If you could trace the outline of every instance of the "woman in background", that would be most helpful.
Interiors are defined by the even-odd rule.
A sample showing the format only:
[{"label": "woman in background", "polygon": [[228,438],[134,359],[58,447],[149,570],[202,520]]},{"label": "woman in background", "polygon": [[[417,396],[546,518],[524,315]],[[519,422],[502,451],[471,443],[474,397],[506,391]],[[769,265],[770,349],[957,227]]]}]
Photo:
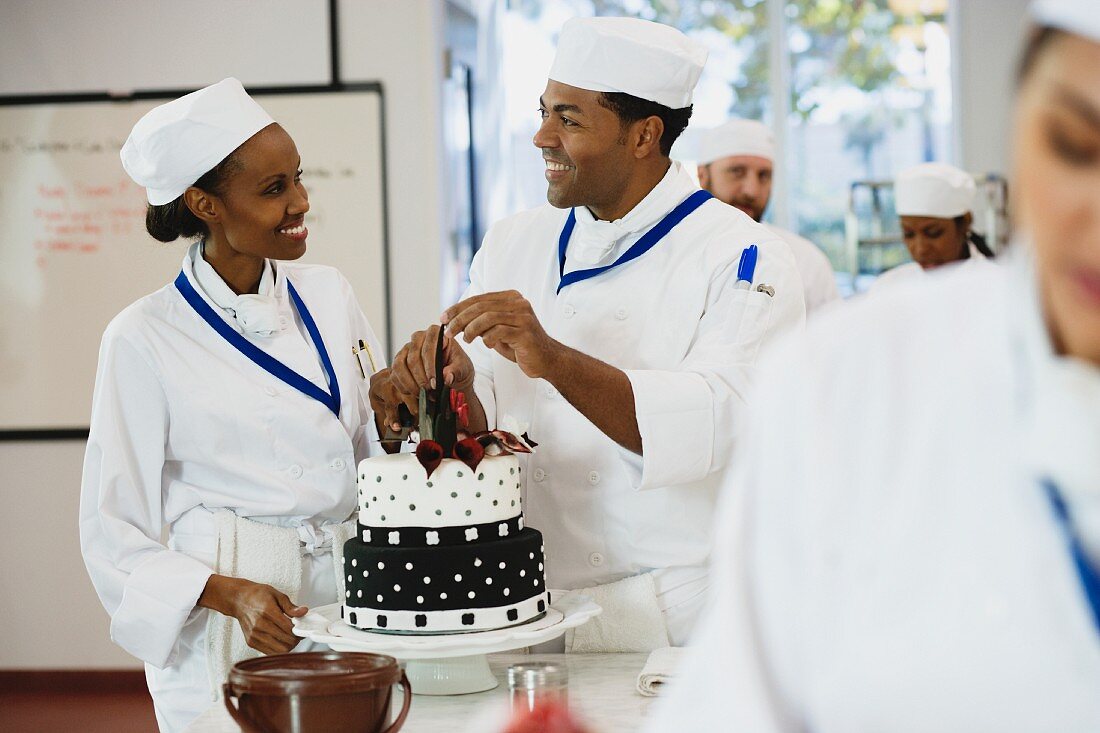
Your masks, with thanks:
[{"label": "woman in background", "polygon": [[952,166],[940,163],[924,163],[907,169],[898,175],[895,185],[895,208],[899,218],[904,241],[913,261],[889,270],[876,279],[872,290],[906,280],[917,278],[923,273],[947,264],[967,261],[980,262],[994,256],[982,236],[972,230],[973,215],[972,211],[976,195],[976,187],[973,179],[968,173]]},{"label": "woman in background", "polygon": [[136,124],[120,154],[127,173],[148,191],[147,230],[160,241],[194,237],[174,282],[130,305],[109,324],[102,340],[83,479],[80,515],[81,546],[91,579],[111,619],[111,639],[143,662],[161,731],[180,731],[215,702],[230,665],[244,657],[302,649],[291,622],[309,607],[338,601],[332,549],[347,532],[346,522],[354,508],[356,462],[367,455],[373,424],[363,372],[350,347],[361,339],[382,353],[347,281],[333,268],[291,263],[306,251],[308,198],[300,179],[300,158],[292,138],[231,78],[153,109]]},{"label": "woman in background", "polygon": [[1015,112],[1015,223],[1025,239],[1015,244],[1004,267],[958,268],[917,288],[901,288],[823,315],[790,351],[776,355],[754,403],[758,427],[742,441],[722,511],[712,607],[673,689],[647,731],[914,731],[1083,732],[1100,730],[1100,338],[1100,16],[1092,2],[1046,0],[1031,7],[1036,26],[1022,69]]}]

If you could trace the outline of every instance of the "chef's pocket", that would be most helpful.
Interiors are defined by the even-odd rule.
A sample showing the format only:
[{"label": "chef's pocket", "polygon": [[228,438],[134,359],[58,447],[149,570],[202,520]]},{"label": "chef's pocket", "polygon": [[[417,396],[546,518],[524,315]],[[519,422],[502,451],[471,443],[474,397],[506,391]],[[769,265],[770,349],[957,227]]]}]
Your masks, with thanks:
[{"label": "chef's pocket", "polygon": [[749,362],[754,360],[758,354],[760,346],[769,333],[774,303],[774,298],[768,294],[754,290],[736,290],[730,298],[730,321],[734,334],[733,343]]}]

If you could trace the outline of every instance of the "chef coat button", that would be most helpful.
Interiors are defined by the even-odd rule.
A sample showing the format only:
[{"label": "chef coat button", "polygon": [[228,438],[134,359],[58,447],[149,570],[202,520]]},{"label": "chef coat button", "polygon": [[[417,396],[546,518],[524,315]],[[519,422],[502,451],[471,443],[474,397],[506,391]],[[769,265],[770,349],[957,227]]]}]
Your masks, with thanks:
[{"label": "chef coat button", "polygon": [[545,479],[546,475],[545,471],[541,467],[534,469],[533,474],[534,481],[541,482]]},{"label": "chef coat button", "polygon": [[588,558],[589,562],[592,566],[597,567],[603,564],[604,560],[603,555],[597,552],[592,552]]},{"label": "chef coat button", "polygon": [[332,462],[331,466],[333,470],[338,471],[343,471],[346,466],[345,460],[338,458]]},{"label": "chef coat button", "polygon": [[271,386],[267,386],[264,391],[269,396],[275,396],[277,393],[277,389]]},{"label": "chef coat button", "polygon": [[590,484],[595,485],[599,483],[601,478],[598,472],[592,470],[588,475],[588,480]]},{"label": "chef coat button", "polygon": [[567,303],[563,308],[562,314],[566,318],[571,318],[575,315],[576,311],[575,307]]},{"label": "chef coat button", "polygon": [[299,465],[294,465],[290,466],[289,472],[292,477],[296,479],[300,478],[303,474],[303,468]]},{"label": "chef coat button", "polygon": [[628,316],[628,311],[624,308],[619,308],[615,313],[615,317],[619,320],[625,320]]},{"label": "chef coat button", "polygon": [[544,391],[547,397],[554,398],[558,396],[558,392],[554,386],[547,384]]}]

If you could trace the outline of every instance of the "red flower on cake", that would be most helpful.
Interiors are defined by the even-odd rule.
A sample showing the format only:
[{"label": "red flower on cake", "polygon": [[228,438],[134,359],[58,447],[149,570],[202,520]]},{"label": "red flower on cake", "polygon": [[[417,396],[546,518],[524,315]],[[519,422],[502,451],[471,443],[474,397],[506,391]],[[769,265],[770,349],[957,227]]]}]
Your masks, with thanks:
[{"label": "red flower on cake", "polygon": [[457,442],[454,447],[454,457],[470,467],[471,470],[476,470],[477,466],[483,459],[485,455],[485,450],[476,438],[466,438]]},{"label": "red flower on cake", "polygon": [[443,458],[443,448],[438,442],[431,440],[422,440],[417,446],[415,453],[418,460],[426,470],[427,477],[430,478],[435,469],[439,466]]},{"label": "red flower on cake", "polygon": [[450,395],[451,410],[455,413],[458,420],[458,424],[463,428],[468,428],[469,424],[469,407],[466,401],[465,395],[461,392],[451,390]]}]

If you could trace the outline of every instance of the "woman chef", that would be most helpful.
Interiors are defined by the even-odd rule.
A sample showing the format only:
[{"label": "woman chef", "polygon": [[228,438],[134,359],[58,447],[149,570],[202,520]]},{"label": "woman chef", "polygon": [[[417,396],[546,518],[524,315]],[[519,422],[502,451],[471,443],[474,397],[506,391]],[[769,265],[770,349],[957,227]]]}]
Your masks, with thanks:
[{"label": "woman chef", "polygon": [[983,237],[971,229],[976,189],[972,176],[956,167],[940,163],[924,163],[907,169],[898,175],[895,185],[895,208],[899,218],[904,241],[913,261],[891,269],[879,277],[874,284],[875,289],[915,277],[946,264],[964,261],[981,262],[994,256]]},{"label": "woman chef", "polygon": [[379,356],[381,349],[346,280],[333,268],[291,263],[306,251],[308,202],[294,142],[232,77],[153,109],[136,124],[120,154],[127,173],[148,191],[148,233],[165,243],[181,236],[195,238],[174,281],[126,308],[108,326],[102,340],[83,479],[80,516],[81,545],[89,574],[111,618],[111,639],[144,662],[161,731],[179,731],[213,704],[230,665],[244,656],[300,649],[291,621],[313,606],[337,601],[332,549],[348,532],[345,523],[355,506],[355,467],[376,434],[365,395],[366,384],[351,346],[364,339]]},{"label": "woman chef", "polygon": [[822,316],[795,350],[776,359],[756,400],[757,430],[747,433],[717,526],[729,529],[719,540],[712,612],[651,731],[999,731],[1100,732],[1100,16],[1093,2],[1047,0],[1031,6],[1036,29],[1022,69],[1014,120],[1015,223],[1026,238],[1011,249],[1004,267],[962,268]]}]

